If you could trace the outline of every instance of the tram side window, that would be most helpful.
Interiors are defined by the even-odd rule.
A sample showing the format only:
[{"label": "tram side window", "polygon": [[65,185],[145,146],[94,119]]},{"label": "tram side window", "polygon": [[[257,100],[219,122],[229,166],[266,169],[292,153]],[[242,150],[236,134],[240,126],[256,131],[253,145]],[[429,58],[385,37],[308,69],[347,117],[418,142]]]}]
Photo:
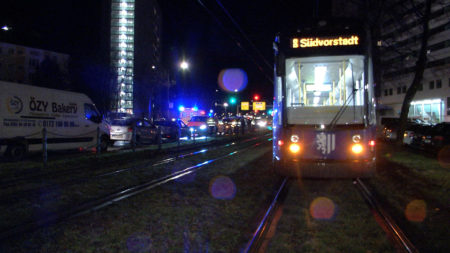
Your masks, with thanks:
[{"label": "tram side window", "polygon": [[276,100],[274,106],[275,106],[274,109],[275,114],[274,115],[274,123],[280,125],[282,124],[282,111],[278,108],[282,108],[283,97],[282,90],[282,81],[281,77],[276,77],[276,81],[275,96]]},{"label": "tram side window", "polygon": [[294,58],[286,60],[286,97],[287,107],[334,106],[340,106],[346,103],[349,105],[356,105],[360,106],[364,104],[364,87],[363,83],[364,77],[364,65],[363,56],[331,56],[327,57]]}]

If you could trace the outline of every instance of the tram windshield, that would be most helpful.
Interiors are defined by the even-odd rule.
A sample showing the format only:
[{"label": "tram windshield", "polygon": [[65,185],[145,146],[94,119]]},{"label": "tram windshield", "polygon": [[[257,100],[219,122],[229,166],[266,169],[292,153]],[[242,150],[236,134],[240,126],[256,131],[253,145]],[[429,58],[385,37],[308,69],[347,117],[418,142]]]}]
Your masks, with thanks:
[{"label": "tram windshield", "polygon": [[345,110],[335,123],[338,124],[362,124],[364,119],[364,56],[358,55],[347,55],[343,56],[328,56],[286,59],[286,89],[285,93],[286,97],[287,117],[288,124],[305,124],[309,125],[324,124],[326,125],[331,123],[341,108],[342,110],[345,105]]}]

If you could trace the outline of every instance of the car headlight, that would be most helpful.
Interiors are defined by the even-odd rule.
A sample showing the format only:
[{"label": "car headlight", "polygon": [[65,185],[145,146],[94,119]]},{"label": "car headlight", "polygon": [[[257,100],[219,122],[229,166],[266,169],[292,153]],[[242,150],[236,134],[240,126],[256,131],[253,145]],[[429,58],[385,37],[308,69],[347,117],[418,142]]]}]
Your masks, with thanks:
[{"label": "car headlight", "polygon": [[266,126],[267,122],[265,121],[260,121],[256,124],[258,124],[258,126],[262,127]]},{"label": "car headlight", "polygon": [[200,130],[204,130],[208,127],[205,125],[201,125],[200,128]]},{"label": "car headlight", "polygon": [[189,128],[190,132],[193,132],[194,130],[195,129],[191,127]]}]

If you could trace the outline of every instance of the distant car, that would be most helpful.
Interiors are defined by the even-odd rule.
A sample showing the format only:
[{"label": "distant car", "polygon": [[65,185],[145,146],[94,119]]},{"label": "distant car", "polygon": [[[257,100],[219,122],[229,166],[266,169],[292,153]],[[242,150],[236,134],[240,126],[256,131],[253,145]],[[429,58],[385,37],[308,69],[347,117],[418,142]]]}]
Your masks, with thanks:
[{"label": "distant car", "polygon": [[424,144],[424,148],[428,151],[435,153],[440,151],[443,147],[450,144],[450,123],[448,122],[443,122],[435,125],[429,129],[429,130],[424,136],[423,140]]},{"label": "distant car", "polygon": [[218,128],[218,119],[214,117],[210,117],[207,119],[207,123],[208,129],[209,134],[215,134],[217,132]]},{"label": "distant car", "polygon": [[115,146],[121,146],[126,145],[131,143],[133,135],[133,127],[135,127],[136,135],[136,144],[149,144],[157,142],[157,132],[156,126],[146,119],[128,118],[122,118],[120,119],[115,119],[111,120],[110,125],[110,140],[113,141]]},{"label": "distant car", "polygon": [[196,136],[204,135],[208,133],[208,126],[207,122],[208,118],[207,116],[193,116],[189,121],[187,125],[193,136],[194,135],[198,135]]},{"label": "distant car", "polygon": [[241,118],[237,117],[228,117],[230,118],[225,118],[222,120],[224,124],[224,133],[226,134],[239,133],[241,126]]},{"label": "distant car", "polygon": [[172,140],[177,140],[178,138],[178,128],[180,128],[180,137],[190,137],[190,132],[188,127],[182,120],[178,119],[174,120],[158,120],[154,121],[154,124],[159,127],[161,127],[161,133],[163,138],[166,138]]}]

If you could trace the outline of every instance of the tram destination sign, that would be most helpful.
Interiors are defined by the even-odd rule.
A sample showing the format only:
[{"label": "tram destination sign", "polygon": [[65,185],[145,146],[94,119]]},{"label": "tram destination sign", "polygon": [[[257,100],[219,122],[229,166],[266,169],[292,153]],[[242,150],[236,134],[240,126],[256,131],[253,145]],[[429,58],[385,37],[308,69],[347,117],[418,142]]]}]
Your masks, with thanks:
[{"label": "tram destination sign", "polygon": [[295,49],[296,48],[305,48],[326,47],[330,47],[353,46],[357,46],[360,44],[360,40],[359,36],[355,35],[348,36],[328,37],[297,37],[291,39],[291,47]]}]

